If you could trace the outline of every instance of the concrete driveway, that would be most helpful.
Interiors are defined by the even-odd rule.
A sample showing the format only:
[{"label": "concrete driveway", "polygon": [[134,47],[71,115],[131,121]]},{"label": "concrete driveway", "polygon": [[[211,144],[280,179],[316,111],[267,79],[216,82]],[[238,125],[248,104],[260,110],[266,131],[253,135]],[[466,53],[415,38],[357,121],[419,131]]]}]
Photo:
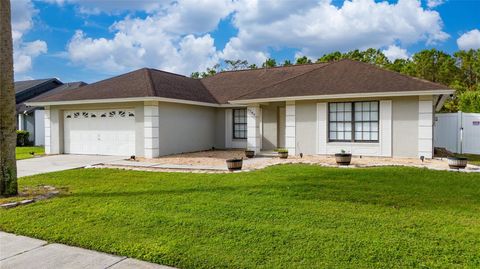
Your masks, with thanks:
[{"label": "concrete driveway", "polygon": [[51,156],[40,157],[22,160],[17,161],[17,176],[20,177],[52,172],[86,167],[87,166],[106,162],[110,162],[125,159],[128,157],[114,156],[86,155],[53,155]]}]

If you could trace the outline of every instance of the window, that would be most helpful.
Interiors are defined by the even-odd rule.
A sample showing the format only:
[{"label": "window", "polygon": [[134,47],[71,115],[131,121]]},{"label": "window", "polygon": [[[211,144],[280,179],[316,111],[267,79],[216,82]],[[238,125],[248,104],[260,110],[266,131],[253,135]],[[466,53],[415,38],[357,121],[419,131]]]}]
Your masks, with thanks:
[{"label": "window", "polygon": [[247,122],[246,109],[233,109],[233,139],[246,139],[247,137]]},{"label": "window", "polygon": [[368,101],[366,102],[331,103],[329,105],[329,141],[336,142],[378,142],[379,130],[379,101]]}]

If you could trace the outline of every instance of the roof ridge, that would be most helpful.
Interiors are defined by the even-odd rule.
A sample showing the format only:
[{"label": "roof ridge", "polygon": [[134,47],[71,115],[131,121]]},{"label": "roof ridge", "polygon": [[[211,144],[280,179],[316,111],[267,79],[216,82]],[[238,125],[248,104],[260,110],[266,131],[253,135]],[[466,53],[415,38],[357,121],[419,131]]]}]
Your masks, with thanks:
[{"label": "roof ridge", "polygon": [[290,68],[301,66],[312,65],[324,65],[329,63],[323,62],[314,62],[316,63],[297,64],[293,64],[285,66],[281,65],[282,66],[277,66],[265,68],[266,67],[251,68],[235,70],[223,70],[215,74],[214,76],[224,73],[240,72],[251,71],[263,71],[271,69]]},{"label": "roof ridge", "polygon": [[288,81],[299,77],[310,73],[317,70],[321,69],[332,64],[340,62],[341,60],[339,61],[334,61],[326,63],[325,64],[320,66],[317,68],[313,69],[301,74],[285,79],[268,86],[263,87],[255,90],[250,91],[244,94],[233,99],[233,100],[237,100],[242,97],[261,90],[275,86]]},{"label": "roof ridge", "polygon": [[152,71],[154,71],[168,74],[182,77],[188,78],[190,78],[184,75],[171,72],[166,71],[153,68],[149,68],[145,67],[145,69]]},{"label": "roof ridge", "polygon": [[152,78],[151,73],[149,68],[145,68],[146,75],[147,77],[147,81],[149,82],[147,82],[150,89],[150,92],[151,96],[156,96],[155,92],[155,88],[154,83]]}]

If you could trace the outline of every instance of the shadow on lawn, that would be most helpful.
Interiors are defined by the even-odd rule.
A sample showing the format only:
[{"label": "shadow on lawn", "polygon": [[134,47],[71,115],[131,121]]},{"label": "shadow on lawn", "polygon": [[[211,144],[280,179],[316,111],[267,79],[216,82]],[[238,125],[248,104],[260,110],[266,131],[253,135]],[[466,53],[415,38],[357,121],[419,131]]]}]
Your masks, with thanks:
[{"label": "shadow on lawn", "polygon": [[174,200],[188,198],[192,202],[208,200],[212,202],[223,201],[226,196],[232,203],[236,200],[241,203],[265,201],[265,206],[275,205],[276,201],[281,205],[290,199],[293,205],[301,201],[310,202],[321,202],[326,201],[380,206],[397,209],[404,208],[427,209],[456,209],[470,205],[479,204],[480,200],[475,195],[447,196],[442,192],[434,192],[431,188],[417,187],[402,188],[397,185],[376,184],[360,182],[351,179],[337,180],[331,180],[324,182],[311,182],[315,177],[298,179],[293,177],[277,182],[271,181],[264,184],[253,184],[233,186],[217,186],[169,189],[158,189],[102,192],[86,192],[72,193],[72,197],[88,197],[105,199],[122,197],[129,198],[134,202],[157,198]]}]

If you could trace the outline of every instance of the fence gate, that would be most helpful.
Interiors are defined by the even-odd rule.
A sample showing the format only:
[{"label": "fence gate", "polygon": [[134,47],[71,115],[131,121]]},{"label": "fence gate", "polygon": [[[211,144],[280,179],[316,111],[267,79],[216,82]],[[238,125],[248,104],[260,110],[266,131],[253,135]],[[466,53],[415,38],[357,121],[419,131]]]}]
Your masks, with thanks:
[{"label": "fence gate", "polygon": [[467,113],[460,112],[456,113],[444,113],[436,114],[435,120],[434,139],[434,147],[443,147],[450,151],[457,153],[461,153],[480,154],[480,113]]}]

